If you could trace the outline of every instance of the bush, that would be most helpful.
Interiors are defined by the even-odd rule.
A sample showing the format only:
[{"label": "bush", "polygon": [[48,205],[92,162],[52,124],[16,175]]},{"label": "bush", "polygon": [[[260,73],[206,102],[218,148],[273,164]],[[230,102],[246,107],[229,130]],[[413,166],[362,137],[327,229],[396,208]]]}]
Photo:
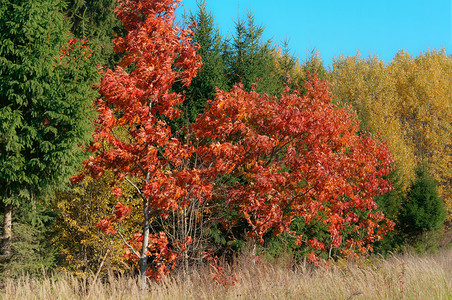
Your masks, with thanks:
[{"label": "bush", "polygon": [[406,236],[406,240],[409,242],[417,241],[424,234],[426,238],[429,231],[436,231],[440,229],[444,223],[446,216],[446,212],[444,205],[437,192],[436,183],[432,177],[429,174],[426,167],[421,167],[416,170],[417,179],[413,184],[408,192],[407,197],[402,206],[398,220],[400,229]]},{"label": "bush", "polygon": [[2,256],[0,259],[0,277],[17,277],[24,274],[28,274],[32,276],[38,276],[43,274],[52,269],[56,266],[56,254],[55,249],[51,243],[51,235],[53,234],[49,228],[53,227],[54,218],[51,213],[37,206],[34,210],[30,209],[30,212],[23,214],[19,214],[15,220],[13,220],[13,225],[12,229],[14,233],[11,242],[11,256],[7,257]]}]

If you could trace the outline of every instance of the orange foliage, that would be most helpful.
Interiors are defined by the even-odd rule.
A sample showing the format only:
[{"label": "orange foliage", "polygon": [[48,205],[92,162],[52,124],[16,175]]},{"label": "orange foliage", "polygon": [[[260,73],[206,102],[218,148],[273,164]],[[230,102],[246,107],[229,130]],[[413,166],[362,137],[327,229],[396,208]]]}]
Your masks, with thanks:
[{"label": "orange foliage", "polygon": [[[255,92],[246,92],[241,85],[237,85],[229,92],[218,91],[215,100],[210,102],[208,110],[192,125],[197,137],[212,140],[209,144],[199,148],[199,156],[211,164],[210,174],[231,173],[244,179],[245,183],[238,183],[225,189],[216,185],[216,190],[227,190],[222,199],[232,208],[237,209],[247,221],[252,230],[249,235],[259,238],[262,244],[264,233],[272,228],[277,234],[287,231],[294,217],[303,217],[307,224],[316,218],[323,218],[322,222],[327,225],[331,239],[330,246],[313,239],[303,241],[311,248],[324,251],[329,247],[336,248],[343,244],[348,244],[348,249],[360,251],[364,248],[371,249],[367,245],[381,239],[383,234],[393,226],[393,222],[386,220],[386,225],[378,228],[384,219],[383,213],[373,213],[376,208],[373,198],[390,190],[392,186],[381,177],[390,174],[392,159],[386,145],[369,134],[358,134],[358,126],[355,115],[350,111],[334,107],[327,83],[314,76],[305,84],[306,96],[288,89],[278,98]],[[366,232],[362,237],[342,236],[343,225],[353,225],[355,232]],[[296,243],[301,244],[301,236]],[[299,235],[304,233],[291,233]]]},{"label": "orange foliage", "polygon": [[[172,253],[170,261],[166,254],[170,253],[163,233],[149,234],[149,225],[151,217],[157,215],[167,216],[169,210],[175,210],[179,205],[178,200],[187,194],[184,182],[186,177],[199,187],[197,190],[200,196],[209,189],[209,185],[204,185],[199,176],[187,175],[185,169],[176,169],[181,165],[181,161],[190,155],[193,149],[171,138],[171,129],[159,116],[174,118],[182,113],[174,107],[184,100],[183,95],[171,92],[170,89],[177,80],[188,86],[201,65],[200,58],[190,38],[191,30],[181,30],[174,23],[174,14],[178,1],[168,0],[151,1],[147,0],[125,0],[117,2],[116,15],[124,25],[128,35],[115,38],[115,50],[126,53],[120,64],[115,70],[106,70],[100,84],[99,91],[102,96],[97,103],[98,120],[93,142],[88,150],[97,154],[85,162],[85,169],[93,178],[97,178],[103,174],[105,169],[111,169],[119,181],[128,181],[136,190],[144,205],[142,243],[135,245],[142,248],[140,255],[140,273],[144,275],[147,263],[147,255],[163,256],[170,262],[174,260]],[[156,270],[147,274],[159,280],[168,270],[163,262],[155,266]],[[116,233],[110,223],[122,219],[123,215],[114,219],[104,220],[98,224],[107,233]],[[119,198],[122,190],[114,189],[114,194]],[[121,126],[126,132],[125,137],[119,133]],[[73,180],[81,180],[84,176],[76,176]],[[121,212],[123,208],[114,211]]]},{"label": "orange foliage", "polygon": [[[223,201],[240,212],[252,230],[250,234],[262,242],[264,233],[272,228],[278,233],[287,231],[294,217],[301,216],[308,222],[323,215],[331,238],[331,247],[337,247],[343,243],[353,250],[370,249],[369,244],[379,239],[392,224],[379,228],[384,215],[372,212],[377,208],[372,197],[389,191],[390,185],[381,177],[390,173],[392,160],[385,144],[380,142],[369,134],[359,135],[355,115],[332,104],[328,84],[314,77],[305,84],[306,96],[288,89],[277,99],[262,93],[244,91],[243,85],[237,85],[229,92],[219,91],[207,110],[191,128],[192,135],[184,142],[171,137],[171,129],[161,117],[173,118],[181,114],[175,106],[183,102],[183,95],[169,91],[177,79],[187,86],[202,63],[189,36],[191,30],[180,30],[174,23],[174,11],[177,1],[167,0],[148,1],[129,0],[120,2],[116,12],[128,31],[127,36],[115,38],[116,49],[126,54],[119,67],[105,72],[100,85],[101,98],[97,103],[98,120],[94,140],[89,150],[97,154],[85,163],[85,169],[96,179],[107,169],[111,169],[119,181],[129,181],[143,201],[143,233],[134,235],[127,243],[129,259],[140,259],[140,272],[159,280],[173,268],[177,257],[189,245],[190,237],[175,244],[169,244],[167,235],[162,232],[150,234],[150,222],[153,217],[167,218],[170,211],[188,207],[192,202]],[[107,233],[121,233],[110,225],[114,222],[121,222],[129,210],[118,203],[113,217],[101,221],[98,226]],[[217,177],[228,174],[244,178],[246,182],[227,186],[217,184]],[[367,232],[363,237],[343,236],[341,232],[346,224],[353,224],[356,232]],[[326,250],[328,246],[312,238],[304,242],[313,249]],[[126,137],[121,137],[116,130],[120,126],[127,131]],[[154,264],[146,271],[148,256],[153,257]],[[114,194],[120,198],[121,190],[115,189]],[[316,262],[316,257],[311,255],[309,260]]]}]

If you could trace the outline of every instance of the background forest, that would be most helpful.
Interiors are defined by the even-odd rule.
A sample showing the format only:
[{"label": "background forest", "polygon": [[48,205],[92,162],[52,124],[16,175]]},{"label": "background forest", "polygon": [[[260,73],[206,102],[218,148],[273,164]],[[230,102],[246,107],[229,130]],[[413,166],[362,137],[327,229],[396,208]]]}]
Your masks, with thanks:
[{"label": "background forest", "polygon": [[240,253],[247,250],[255,260],[289,255],[293,261],[322,265],[328,262],[412,250],[423,252],[450,246],[450,227],[452,220],[452,58],[442,50],[430,50],[415,56],[400,50],[389,63],[374,57],[337,57],[330,68],[325,68],[320,55],[314,48],[304,62],[291,54],[290,44],[278,45],[263,39],[264,25],[256,24],[252,13],[235,20],[235,33],[224,37],[202,0],[197,11],[186,16],[180,30],[174,23],[175,1],[120,1],[117,8],[115,0],[25,1],[11,0],[0,3],[0,224],[3,233],[0,272],[1,280],[27,274],[38,277],[50,271],[65,270],[77,275],[138,274],[160,280],[174,268],[189,273],[196,265],[211,264],[218,280],[229,280],[218,264],[220,259],[232,264]]}]

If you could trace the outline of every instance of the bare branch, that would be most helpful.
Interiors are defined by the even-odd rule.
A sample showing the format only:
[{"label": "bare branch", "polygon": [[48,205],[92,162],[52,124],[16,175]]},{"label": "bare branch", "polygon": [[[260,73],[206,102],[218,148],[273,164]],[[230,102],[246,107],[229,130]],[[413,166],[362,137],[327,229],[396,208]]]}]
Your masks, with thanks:
[{"label": "bare branch", "polygon": [[128,246],[137,257],[140,257],[141,255],[127,242],[121,232],[118,229],[117,233],[121,238],[126,246]]}]

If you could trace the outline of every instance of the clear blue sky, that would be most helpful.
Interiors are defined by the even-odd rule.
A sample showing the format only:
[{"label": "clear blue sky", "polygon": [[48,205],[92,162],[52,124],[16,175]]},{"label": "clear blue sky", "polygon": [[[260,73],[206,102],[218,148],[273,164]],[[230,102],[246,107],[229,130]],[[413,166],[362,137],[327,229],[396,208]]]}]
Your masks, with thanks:
[{"label": "clear blue sky", "polygon": [[[448,54],[452,54],[452,0],[323,0],[319,1],[305,0],[206,0],[207,8],[214,12],[217,25],[221,28],[223,35],[231,35],[234,31],[234,24],[233,20],[237,20],[239,13],[243,18],[248,10],[254,12],[256,23],[260,25],[265,25],[265,38],[272,38],[274,43],[281,45],[285,39],[289,40],[290,50],[302,61],[306,59],[308,50],[316,48],[319,52],[326,65],[330,65],[333,58],[342,54],[347,55],[354,55],[359,50],[364,57],[370,54],[379,56],[386,61],[390,61],[398,50],[403,49],[415,56],[430,49],[441,49],[443,46]],[[178,9],[178,15],[182,15],[186,11],[197,11],[196,0],[183,0],[181,5]]]}]

